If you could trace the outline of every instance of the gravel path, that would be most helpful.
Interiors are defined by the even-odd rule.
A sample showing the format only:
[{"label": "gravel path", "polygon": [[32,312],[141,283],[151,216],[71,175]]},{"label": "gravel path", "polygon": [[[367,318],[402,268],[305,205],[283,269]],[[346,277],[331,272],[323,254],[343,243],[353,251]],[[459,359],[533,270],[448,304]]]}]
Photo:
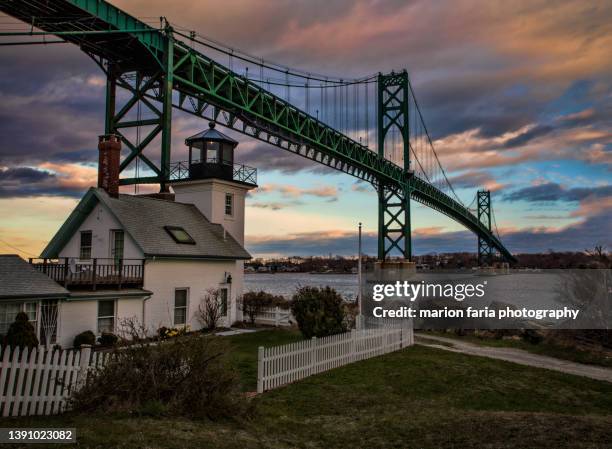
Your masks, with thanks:
[{"label": "gravel path", "polygon": [[442,343],[438,344],[417,341],[416,343],[422,345],[455,352],[498,359],[525,365],[559,371],[564,373],[587,377],[598,380],[612,382],[612,369],[598,366],[582,364],[541,355],[530,353],[521,349],[509,348],[488,347],[462,341],[456,339],[433,336],[425,334],[415,333],[415,338],[421,338]]}]

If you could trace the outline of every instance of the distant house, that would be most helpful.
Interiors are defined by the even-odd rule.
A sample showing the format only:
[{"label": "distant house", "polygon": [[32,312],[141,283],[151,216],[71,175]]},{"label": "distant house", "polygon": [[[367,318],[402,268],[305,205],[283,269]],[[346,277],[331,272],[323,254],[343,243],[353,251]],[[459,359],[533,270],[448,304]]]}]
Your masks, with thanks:
[{"label": "distant house", "polygon": [[75,335],[86,330],[99,334],[106,332],[119,333],[126,318],[143,325],[153,334],[160,327],[180,327],[188,325],[195,330],[201,326],[195,315],[207,291],[218,288],[224,315],[222,324],[229,325],[242,318],[236,303],[243,291],[244,261],[251,257],[244,247],[244,205],[247,191],[256,187],[253,169],[249,169],[249,179],[236,178],[238,172],[233,163],[233,151],[237,143],[212,128],[187,140],[191,159],[183,165],[187,169],[170,184],[175,193],[148,195],[118,194],[119,141],[114,135],[101,137],[99,186],[88,191],[43,251],[41,258],[32,262],[36,269],[61,285],[68,295],[57,300],[58,316],[54,341],[69,347]]},{"label": "distant house", "polygon": [[57,321],[57,302],[66,300],[69,295],[69,291],[29,264],[17,255],[0,255],[0,335],[5,335],[9,327],[19,312],[26,312],[38,335],[44,340],[46,335],[52,334],[50,338],[55,338],[55,327],[48,324]]}]

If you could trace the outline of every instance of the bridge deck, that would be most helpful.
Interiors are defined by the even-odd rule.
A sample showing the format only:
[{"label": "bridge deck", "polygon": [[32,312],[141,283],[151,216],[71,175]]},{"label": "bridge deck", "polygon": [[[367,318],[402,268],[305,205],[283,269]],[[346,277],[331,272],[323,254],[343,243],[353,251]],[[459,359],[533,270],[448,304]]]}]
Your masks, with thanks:
[{"label": "bridge deck", "polygon": [[[119,63],[129,71],[147,67],[154,69],[157,63],[150,50],[155,49],[163,51],[164,36],[157,30],[106,2],[95,0],[1,0],[0,9],[7,14],[35,27],[50,33],[58,33],[61,38],[78,46],[86,53]],[[114,30],[139,30],[138,35],[123,32],[113,33]],[[89,34],[72,33],[76,31]]]}]

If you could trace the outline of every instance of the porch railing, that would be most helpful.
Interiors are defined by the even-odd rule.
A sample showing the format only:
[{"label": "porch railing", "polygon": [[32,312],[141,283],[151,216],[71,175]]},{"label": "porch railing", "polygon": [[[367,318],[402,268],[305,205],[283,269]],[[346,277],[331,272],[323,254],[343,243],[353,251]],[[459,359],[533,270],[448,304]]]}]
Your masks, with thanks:
[{"label": "porch railing", "polygon": [[31,259],[30,263],[34,268],[48,276],[52,279],[68,288],[90,288],[94,290],[98,288],[138,288],[143,286],[144,274],[144,259],[124,259],[94,258],[86,260],[75,258],[47,259]]},{"label": "porch railing", "polygon": [[181,180],[196,179],[212,177],[230,177],[231,175],[232,180],[257,185],[257,169],[246,165],[227,162],[214,159],[209,159],[205,161],[196,160],[175,162],[170,164],[170,172],[169,176],[170,180]]}]

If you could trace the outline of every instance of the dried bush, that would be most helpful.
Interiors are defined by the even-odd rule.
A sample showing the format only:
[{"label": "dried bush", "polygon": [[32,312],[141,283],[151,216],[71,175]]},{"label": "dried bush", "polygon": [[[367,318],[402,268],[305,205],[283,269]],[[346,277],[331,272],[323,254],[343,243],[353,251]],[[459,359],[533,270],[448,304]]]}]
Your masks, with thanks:
[{"label": "dried bush", "polygon": [[347,327],[345,319],[345,313],[342,296],[330,287],[320,288],[306,286],[298,289],[292,300],[291,309],[293,315],[304,338],[321,337],[337,334],[346,331]]},{"label": "dried bush", "polygon": [[38,346],[39,342],[34,327],[29,321],[28,315],[24,312],[19,312],[16,316],[14,322],[10,324],[9,328],[4,339],[4,344],[9,346],[22,348],[27,347],[31,348]]},{"label": "dried bush", "polygon": [[142,323],[135,317],[127,317],[119,320],[119,335],[122,340],[131,342],[136,343],[144,341],[148,339],[149,332],[146,326]]},{"label": "dried bush", "polygon": [[220,320],[226,316],[231,308],[231,300],[228,296],[226,304],[223,304],[220,289],[208,289],[205,293],[195,314],[196,319],[200,322],[205,330],[213,330],[217,328]]},{"label": "dried bush", "polygon": [[247,412],[247,405],[240,394],[237,374],[229,364],[229,352],[227,343],[217,336],[176,338],[156,345],[134,345],[115,350],[106,365],[91,373],[85,385],[72,395],[72,407],[78,411],[128,412],[149,415],[176,415],[199,418],[237,417]]}]

